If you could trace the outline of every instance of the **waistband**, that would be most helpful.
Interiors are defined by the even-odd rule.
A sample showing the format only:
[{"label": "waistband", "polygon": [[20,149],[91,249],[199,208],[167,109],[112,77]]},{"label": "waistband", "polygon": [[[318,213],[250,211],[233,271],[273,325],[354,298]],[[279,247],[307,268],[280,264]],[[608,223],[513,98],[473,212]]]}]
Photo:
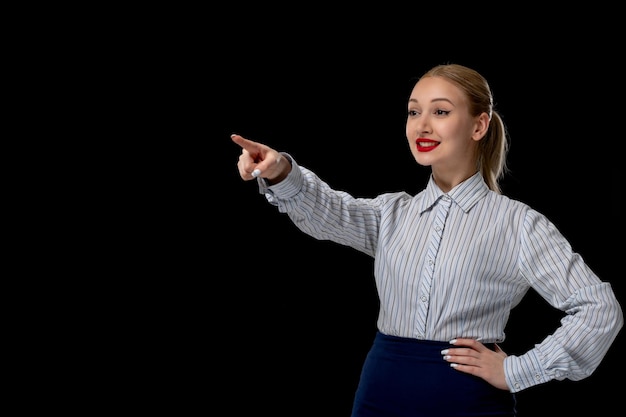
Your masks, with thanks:
[{"label": "waistband", "polygon": [[[377,330],[374,343],[383,345],[389,348],[394,349],[407,350],[434,351],[439,352],[443,349],[459,347],[463,347],[460,345],[453,345],[448,342],[450,341],[438,341],[422,339],[409,338],[390,335],[385,334]],[[491,350],[495,351],[495,343],[484,343],[484,345]]]}]

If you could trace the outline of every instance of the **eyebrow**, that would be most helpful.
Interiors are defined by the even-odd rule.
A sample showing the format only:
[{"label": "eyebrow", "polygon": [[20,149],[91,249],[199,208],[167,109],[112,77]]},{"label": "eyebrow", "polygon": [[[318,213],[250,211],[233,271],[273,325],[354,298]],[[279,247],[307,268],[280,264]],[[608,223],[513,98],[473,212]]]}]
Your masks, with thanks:
[{"label": "eyebrow", "polygon": [[[430,102],[432,103],[440,101],[444,101],[449,103],[454,106],[454,103],[450,100],[446,98],[435,98]],[[410,97],[409,102],[418,103],[417,99],[411,98]]]}]

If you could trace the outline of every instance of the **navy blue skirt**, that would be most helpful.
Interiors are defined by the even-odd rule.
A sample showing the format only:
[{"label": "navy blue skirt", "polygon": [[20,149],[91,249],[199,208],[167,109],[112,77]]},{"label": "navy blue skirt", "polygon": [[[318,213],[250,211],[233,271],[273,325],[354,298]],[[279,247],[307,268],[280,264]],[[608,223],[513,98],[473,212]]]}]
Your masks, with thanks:
[{"label": "navy blue skirt", "polygon": [[455,370],[441,355],[441,350],[452,347],[448,342],[426,341],[385,335],[378,332],[364,363],[352,410],[352,417],[459,417],[480,416],[515,417],[515,394],[494,387],[481,378]]}]

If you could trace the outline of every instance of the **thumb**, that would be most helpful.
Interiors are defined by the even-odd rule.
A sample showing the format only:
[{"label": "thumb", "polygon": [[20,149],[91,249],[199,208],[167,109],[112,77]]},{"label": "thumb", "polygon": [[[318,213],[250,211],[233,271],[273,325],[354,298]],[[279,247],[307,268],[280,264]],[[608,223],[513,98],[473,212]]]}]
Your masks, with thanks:
[{"label": "thumb", "polygon": [[493,345],[495,346],[495,351],[496,352],[503,356],[504,357],[508,356],[501,348],[497,343]]},{"label": "thumb", "polygon": [[280,169],[280,163],[283,158],[281,154],[268,146],[263,144],[246,139],[240,135],[236,134],[232,134],[231,139],[237,144],[242,147],[242,154],[246,158],[240,160],[240,164],[244,164],[241,168],[255,178],[264,173],[263,177],[270,178],[278,173]]}]

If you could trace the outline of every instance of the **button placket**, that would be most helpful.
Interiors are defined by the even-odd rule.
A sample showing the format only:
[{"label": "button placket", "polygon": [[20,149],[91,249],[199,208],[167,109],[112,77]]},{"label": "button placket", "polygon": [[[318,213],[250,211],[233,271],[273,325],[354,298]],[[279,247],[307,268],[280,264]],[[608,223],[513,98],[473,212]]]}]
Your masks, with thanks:
[{"label": "button placket", "polygon": [[427,258],[423,275],[422,284],[420,288],[418,297],[421,302],[418,311],[417,334],[423,337],[426,333],[426,319],[429,306],[429,302],[437,256],[445,227],[445,222],[451,206],[451,198],[444,194],[434,206],[435,214],[435,218],[432,227],[429,244],[426,253]]}]

